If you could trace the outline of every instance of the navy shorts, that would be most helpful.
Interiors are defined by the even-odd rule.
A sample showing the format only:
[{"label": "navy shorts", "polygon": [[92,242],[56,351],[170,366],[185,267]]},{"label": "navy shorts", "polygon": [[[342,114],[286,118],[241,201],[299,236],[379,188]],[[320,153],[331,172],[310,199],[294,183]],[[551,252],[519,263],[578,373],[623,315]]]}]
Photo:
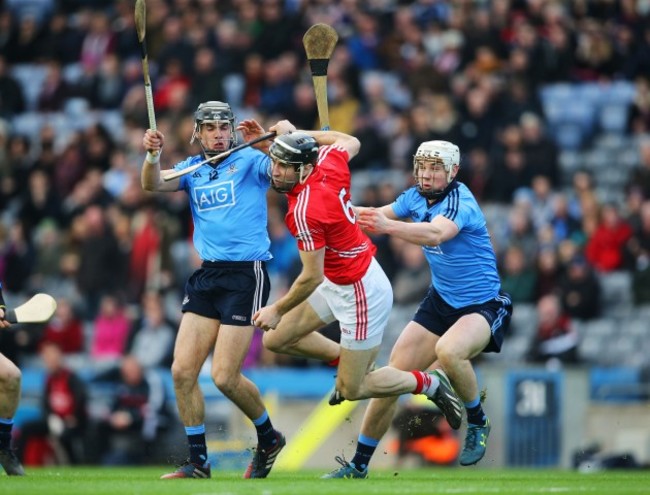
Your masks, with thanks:
[{"label": "navy shorts", "polygon": [[500,291],[497,297],[484,303],[463,307],[458,309],[451,306],[444,301],[433,287],[430,287],[428,293],[421,303],[412,320],[436,335],[441,336],[464,315],[476,313],[481,315],[488,321],[491,331],[491,340],[482,352],[500,352],[505,333],[509,326],[512,313],[512,303],[510,297],[507,293]]},{"label": "navy shorts", "polygon": [[267,303],[270,290],[270,283],[266,269],[266,265],[264,261],[228,262],[214,262],[204,261],[201,267],[190,276],[185,287],[185,294],[182,305],[182,312],[191,312],[209,318],[220,320],[223,324],[239,326],[247,326],[252,325],[252,315]]}]

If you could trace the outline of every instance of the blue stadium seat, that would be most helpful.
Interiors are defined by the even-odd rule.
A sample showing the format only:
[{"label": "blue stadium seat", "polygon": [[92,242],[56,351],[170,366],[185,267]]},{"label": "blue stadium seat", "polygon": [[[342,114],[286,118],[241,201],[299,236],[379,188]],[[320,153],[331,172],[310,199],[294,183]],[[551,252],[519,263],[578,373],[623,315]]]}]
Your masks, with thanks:
[{"label": "blue stadium seat", "polygon": [[598,402],[638,402],[643,396],[643,388],[641,383],[639,370],[631,367],[623,367],[607,368],[595,367],[590,369],[589,373],[590,399]]},{"label": "blue stadium seat", "polygon": [[17,80],[22,87],[24,94],[28,111],[37,109],[38,98],[41,92],[46,76],[48,66],[35,64],[16,64],[11,69],[11,73]]},{"label": "blue stadium seat", "polygon": [[13,133],[20,135],[31,136],[38,135],[43,125],[46,118],[44,114],[37,112],[31,112],[31,111],[16,115],[12,118],[11,122]]}]

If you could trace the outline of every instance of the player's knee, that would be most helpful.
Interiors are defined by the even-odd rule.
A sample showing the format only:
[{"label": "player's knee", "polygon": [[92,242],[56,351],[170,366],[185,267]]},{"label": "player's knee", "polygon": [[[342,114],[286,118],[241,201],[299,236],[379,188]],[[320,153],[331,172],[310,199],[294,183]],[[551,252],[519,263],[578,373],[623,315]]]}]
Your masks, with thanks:
[{"label": "player's knee", "polygon": [[285,339],[279,336],[277,332],[271,330],[264,333],[263,338],[263,344],[265,348],[273,352],[279,353],[283,353],[287,346]]},{"label": "player's knee", "polygon": [[175,360],[171,367],[171,371],[174,384],[176,388],[184,388],[190,386],[195,383],[197,378],[191,369],[178,363]]},{"label": "player's knee", "polygon": [[0,368],[0,385],[4,390],[11,391],[19,390],[21,382],[21,372],[17,366],[10,362],[6,362],[9,363]]},{"label": "player's knee", "polygon": [[237,376],[230,373],[218,372],[212,372],[212,378],[215,385],[225,396],[230,397],[233,393],[237,387],[238,375]]},{"label": "player's knee", "polygon": [[436,353],[437,359],[443,368],[451,366],[460,360],[461,356],[457,349],[452,345],[443,340],[439,340],[436,346]]},{"label": "player's knee", "polygon": [[350,401],[353,401],[362,399],[361,390],[360,386],[352,384],[342,380],[337,380],[336,387],[341,393],[343,397]]}]

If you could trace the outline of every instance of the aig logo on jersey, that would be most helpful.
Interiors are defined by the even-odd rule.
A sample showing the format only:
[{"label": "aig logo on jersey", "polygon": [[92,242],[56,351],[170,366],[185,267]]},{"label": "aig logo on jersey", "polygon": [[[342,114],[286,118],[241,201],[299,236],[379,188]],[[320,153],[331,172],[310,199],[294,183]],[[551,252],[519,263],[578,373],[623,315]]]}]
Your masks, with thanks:
[{"label": "aig logo on jersey", "polygon": [[205,211],[235,205],[234,186],[232,181],[228,181],[215,184],[194,188],[194,200],[199,211]]}]

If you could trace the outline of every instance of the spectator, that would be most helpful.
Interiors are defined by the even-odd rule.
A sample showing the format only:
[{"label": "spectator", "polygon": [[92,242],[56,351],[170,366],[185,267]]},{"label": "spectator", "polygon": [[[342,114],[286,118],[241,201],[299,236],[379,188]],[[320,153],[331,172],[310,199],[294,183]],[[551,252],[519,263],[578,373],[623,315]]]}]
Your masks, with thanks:
[{"label": "spectator", "polygon": [[[53,448],[59,455],[56,463],[65,464],[77,464],[86,461],[84,454],[84,445],[87,422],[87,397],[85,384],[76,374],[65,366],[63,352],[55,342],[46,342],[41,346],[40,355],[45,367],[47,375],[41,405],[42,416],[37,420],[24,424],[21,429],[21,434],[17,447],[19,455],[26,465],[39,465],[43,463],[43,449]],[[47,442],[54,442],[52,447]]]},{"label": "spectator", "polygon": [[41,340],[41,348],[53,344],[57,346],[60,352],[65,354],[72,353],[79,353],[84,351],[84,343],[83,324],[76,314],[71,304],[67,299],[59,298],[57,301],[57,308],[54,317],[49,321],[44,330]]},{"label": "spectator", "polygon": [[188,104],[190,108],[196,108],[201,102],[212,100],[225,101],[225,95],[223,85],[223,74],[222,69],[218,64],[214,50],[206,46],[197,49],[194,59],[194,69],[191,81],[191,90]]},{"label": "spectator", "polygon": [[560,301],[556,294],[547,294],[540,299],[537,304],[537,313],[538,321],[537,330],[530,351],[529,356],[532,361],[544,363],[550,366],[558,362],[568,364],[578,363],[577,349],[578,345],[578,334],[572,327],[570,318],[562,310]]},{"label": "spectator", "polygon": [[125,262],[121,254],[111,227],[106,218],[104,210],[98,206],[89,206],[82,215],[80,219],[80,229],[79,268],[77,272],[77,283],[80,291],[85,295],[86,303],[84,318],[92,319],[96,316],[100,298],[106,294],[112,294],[120,287],[124,287],[122,277],[125,270]]},{"label": "spectator", "polygon": [[99,10],[95,10],[91,15],[89,29],[82,42],[81,47],[80,59],[83,66],[93,71],[97,71],[105,57],[115,51],[115,35],[111,28],[108,14]]},{"label": "spectator", "polygon": [[585,252],[588,261],[600,272],[608,272],[621,269],[623,266],[623,250],[625,245],[632,235],[632,230],[628,223],[621,217],[617,206],[613,204],[607,204],[602,207],[600,215],[600,220],[594,232],[588,239]]},{"label": "spectator", "polygon": [[128,337],[130,330],[130,323],[126,316],[124,309],[116,296],[112,295],[104,295],[101,299],[99,312],[93,323],[93,338],[90,353],[91,357],[95,360],[115,360],[121,358],[124,354]]},{"label": "spectator", "polygon": [[529,176],[534,177],[540,175],[546,177],[554,188],[560,186],[560,178],[558,160],[558,151],[555,143],[548,138],[544,133],[543,124],[539,116],[531,112],[525,112],[521,118],[521,126],[522,132],[524,157]]},{"label": "spectator", "polygon": [[511,295],[513,303],[531,303],[535,301],[536,275],[534,271],[528,265],[527,259],[524,250],[520,247],[516,245],[510,245],[506,251],[501,264],[501,285],[503,290]]},{"label": "spectator", "polygon": [[62,76],[62,67],[58,61],[52,60],[47,64],[47,71],[45,80],[38,96],[38,102],[37,106],[39,111],[44,112],[54,112],[62,110],[65,102],[68,98],[72,96],[72,89]]},{"label": "spectator", "polygon": [[536,300],[557,290],[560,274],[560,268],[558,260],[558,255],[555,249],[551,247],[546,247],[541,249],[536,258],[536,278],[537,280],[535,293],[536,295]]},{"label": "spectator", "polygon": [[6,45],[5,54],[9,62],[13,64],[32,63],[42,58],[45,52],[43,32],[39,26],[34,15],[23,15],[18,21],[18,25],[16,30],[10,30],[10,35]]},{"label": "spectator", "polygon": [[559,292],[563,309],[569,317],[582,320],[589,320],[599,316],[601,307],[601,291],[600,282],[593,270],[582,255],[576,255],[569,263],[566,272],[559,282]]},{"label": "spectator", "polygon": [[163,366],[167,367],[171,365],[172,352],[175,335],[174,325],[166,319],[164,309],[163,302],[159,293],[151,291],[144,294],[142,298],[143,315],[134,333],[129,350],[129,354],[133,355],[145,369]]},{"label": "spectator", "polygon": [[[159,375],[154,372],[146,372],[134,356],[128,355],[121,360],[114,398],[108,416],[95,424],[95,455],[99,455],[102,465],[124,465],[144,462],[151,453],[151,448],[159,433],[166,426],[167,414],[165,406],[165,390]],[[110,378],[111,372],[102,378]]]},{"label": "spectator", "polygon": [[26,104],[22,87],[10,73],[4,56],[0,54],[0,117],[11,117],[16,114],[23,112],[26,108]]},{"label": "spectator", "polygon": [[399,247],[395,250],[398,254],[400,268],[392,281],[394,302],[398,304],[411,304],[420,302],[431,283],[431,274],[421,246],[403,241],[391,238],[390,243]]}]

